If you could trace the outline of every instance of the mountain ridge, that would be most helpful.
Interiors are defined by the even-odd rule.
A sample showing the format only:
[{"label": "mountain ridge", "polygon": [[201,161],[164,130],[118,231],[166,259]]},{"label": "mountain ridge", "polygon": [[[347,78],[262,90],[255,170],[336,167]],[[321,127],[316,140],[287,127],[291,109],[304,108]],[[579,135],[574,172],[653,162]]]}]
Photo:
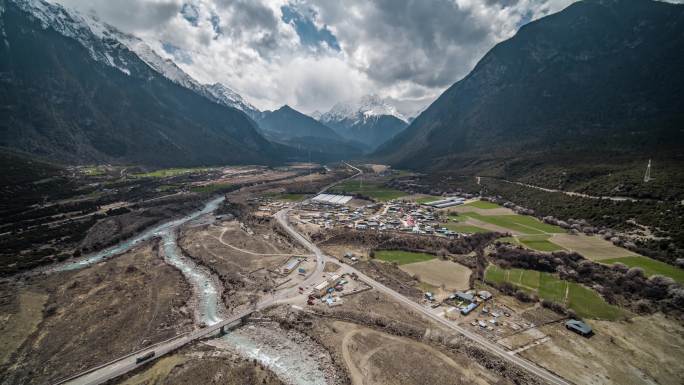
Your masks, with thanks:
[{"label": "mountain ridge", "polygon": [[681,90],[684,83],[680,68],[684,67],[684,6],[643,0],[593,1],[576,2],[564,10],[524,25],[512,38],[498,44],[488,52],[468,75],[450,87],[403,131],[378,149],[371,157],[401,167],[428,169],[463,168],[469,172],[489,171],[496,175],[505,175],[513,163],[526,159],[530,167],[551,158],[565,158],[588,156],[597,161],[610,161],[611,156],[623,158],[632,156],[647,157],[674,153],[682,142],[681,124],[684,120],[684,104]]},{"label": "mountain ridge", "polygon": [[221,105],[160,73],[122,42],[109,26],[87,22],[80,14],[67,10],[59,5],[36,0],[1,0],[1,11],[3,43],[0,47],[0,68],[2,72],[0,100],[3,118],[0,124],[0,146],[67,163],[96,162],[136,162],[158,166],[233,163],[271,163],[279,160],[278,150],[258,133],[253,122],[241,111]]}]

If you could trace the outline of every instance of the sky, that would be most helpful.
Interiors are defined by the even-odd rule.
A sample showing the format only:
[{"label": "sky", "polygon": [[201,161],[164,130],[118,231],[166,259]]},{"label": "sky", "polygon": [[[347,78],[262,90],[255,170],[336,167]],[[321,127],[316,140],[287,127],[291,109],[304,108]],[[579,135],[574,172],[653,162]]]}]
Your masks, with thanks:
[{"label": "sky", "polygon": [[530,21],[561,10],[574,0],[258,0],[53,0],[85,13],[92,13],[121,30],[142,38],[161,55],[172,59],[185,71],[202,83],[220,82],[232,88],[260,109],[275,109],[287,104],[305,113],[328,110],[336,103],[355,99],[368,94],[376,94],[389,100],[406,116],[414,116],[438,97],[444,90],[467,74],[482,56],[497,43],[514,35],[520,26]]}]

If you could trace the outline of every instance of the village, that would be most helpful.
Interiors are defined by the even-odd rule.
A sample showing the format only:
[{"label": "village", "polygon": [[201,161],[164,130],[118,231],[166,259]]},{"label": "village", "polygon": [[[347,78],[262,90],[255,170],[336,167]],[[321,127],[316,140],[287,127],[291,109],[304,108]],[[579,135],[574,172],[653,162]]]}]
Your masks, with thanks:
[{"label": "village", "polygon": [[[259,204],[257,215],[269,216],[286,207],[293,207],[290,219],[294,225],[305,233],[311,234],[317,231],[343,228],[361,231],[397,231],[416,235],[440,237],[451,239],[467,236],[468,234],[450,230],[445,225],[449,219],[444,209],[460,206],[477,200],[470,197],[445,197],[420,203],[412,199],[397,199],[386,202],[373,202],[361,200],[348,195],[328,194],[319,194],[297,205],[268,198],[253,198],[253,202]],[[502,340],[523,332],[532,332],[539,326],[560,321],[564,317],[548,312],[532,321],[528,315],[506,305],[505,301],[495,301],[492,291],[467,287],[462,290],[443,291],[439,294],[424,290],[420,303],[438,316],[467,328],[493,341]],[[344,264],[355,265],[363,257],[351,251],[346,251],[338,259],[340,264],[335,271],[324,275],[323,280],[309,287],[299,287],[300,293],[308,295],[306,304],[310,306],[336,307],[342,305],[346,297],[372,289],[370,285],[360,280],[356,274],[345,273]],[[282,266],[282,273],[286,275],[297,270],[300,277],[304,277],[313,264],[307,257],[292,257]],[[590,336],[594,333],[590,326],[580,321],[567,321],[566,328],[584,336]],[[534,339],[529,347],[540,342]]]}]

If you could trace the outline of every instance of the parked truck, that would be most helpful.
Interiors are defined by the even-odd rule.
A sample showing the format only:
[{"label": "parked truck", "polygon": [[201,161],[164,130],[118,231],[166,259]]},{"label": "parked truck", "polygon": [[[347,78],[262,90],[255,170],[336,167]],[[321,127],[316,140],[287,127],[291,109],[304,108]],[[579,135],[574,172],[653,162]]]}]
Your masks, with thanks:
[{"label": "parked truck", "polygon": [[154,351],[150,351],[141,356],[138,356],[136,359],[136,364],[138,364],[150,359],[151,358],[155,356],[155,352]]}]

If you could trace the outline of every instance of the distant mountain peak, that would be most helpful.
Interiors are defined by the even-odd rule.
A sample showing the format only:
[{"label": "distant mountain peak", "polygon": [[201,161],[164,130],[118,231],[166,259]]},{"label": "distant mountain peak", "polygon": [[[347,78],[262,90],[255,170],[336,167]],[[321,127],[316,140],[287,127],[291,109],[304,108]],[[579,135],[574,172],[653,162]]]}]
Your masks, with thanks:
[{"label": "distant mountain peak", "polygon": [[374,149],[403,130],[408,124],[407,119],[397,111],[397,109],[386,100],[374,94],[369,94],[355,100],[339,103],[332,107],[331,110],[320,116],[319,121],[329,126],[345,139],[362,141],[368,148]]},{"label": "distant mountain peak", "polygon": [[323,113],[317,110],[316,110],[312,112],[308,115],[310,116],[316,120],[320,120],[320,119],[323,114]]},{"label": "distant mountain peak", "polygon": [[329,111],[321,115],[320,120],[323,122],[338,122],[346,120],[357,121],[366,120],[370,118],[386,115],[395,117],[402,121],[407,122],[406,118],[398,112],[396,108],[384,99],[375,94],[368,94],[356,100],[352,100],[335,104]]}]

